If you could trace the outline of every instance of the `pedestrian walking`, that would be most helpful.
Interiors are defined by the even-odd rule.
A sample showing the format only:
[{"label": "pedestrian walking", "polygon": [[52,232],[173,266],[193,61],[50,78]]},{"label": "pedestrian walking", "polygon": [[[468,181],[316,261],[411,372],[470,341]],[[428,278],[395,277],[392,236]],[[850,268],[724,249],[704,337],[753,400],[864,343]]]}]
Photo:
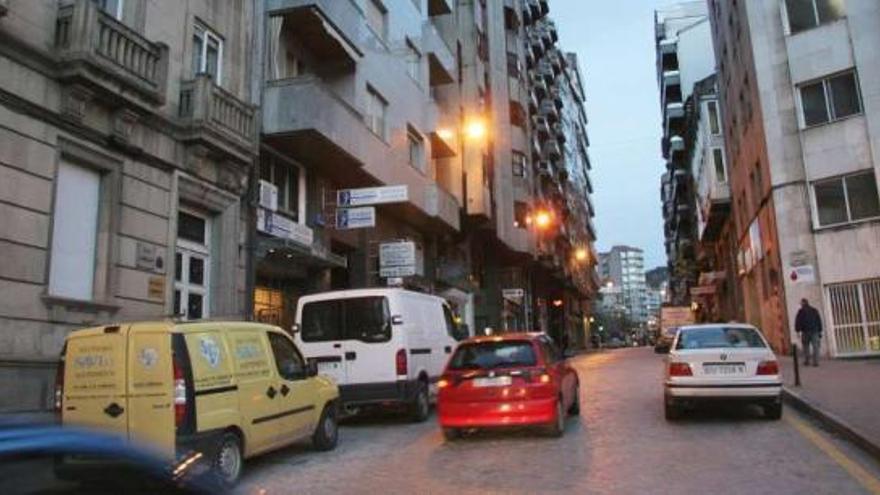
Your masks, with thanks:
[{"label": "pedestrian walking", "polygon": [[801,307],[796,315],[795,324],[795,330],[800,336],[804,353],[804,365],[809,367],[812,356],[813,366],[818,366],[818,361],[820,345],[823,330],[821,317],[817,309],[811,306],[806,298],[801,299]]}]

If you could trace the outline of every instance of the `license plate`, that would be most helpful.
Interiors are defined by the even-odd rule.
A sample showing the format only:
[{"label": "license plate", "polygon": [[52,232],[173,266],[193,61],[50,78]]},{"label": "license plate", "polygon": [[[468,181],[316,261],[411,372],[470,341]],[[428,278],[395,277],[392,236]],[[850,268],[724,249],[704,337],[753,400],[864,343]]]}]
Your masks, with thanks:
[{"label": "license plate", "polygon": [[510,385],[512,382],[512,378],[509,376],[502,376],[498,377],[492,377],[476,378],[473,383],[474,387],[497,387]]},{"label": "license plate", "polygon": [[731,363],[729,364],[711,364],[703,365],[703,370],[705,375],[733,375],[744,374],[746,370],[744,363]]}]

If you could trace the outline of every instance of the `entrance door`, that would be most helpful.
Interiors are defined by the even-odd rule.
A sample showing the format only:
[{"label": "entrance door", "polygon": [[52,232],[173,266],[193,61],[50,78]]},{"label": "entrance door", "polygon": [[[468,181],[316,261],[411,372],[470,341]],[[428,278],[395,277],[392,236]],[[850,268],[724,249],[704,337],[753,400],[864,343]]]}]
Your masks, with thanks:
[{"label": "entrance door", "polygon": [[205,216],[199,215],[194,212],[180,210],[178,214],[177,241],[175,255],[174,312],[189,320],[202,319],[209,316],[210,274],[210,248],[211,244],[210,233],[210,220]]}]

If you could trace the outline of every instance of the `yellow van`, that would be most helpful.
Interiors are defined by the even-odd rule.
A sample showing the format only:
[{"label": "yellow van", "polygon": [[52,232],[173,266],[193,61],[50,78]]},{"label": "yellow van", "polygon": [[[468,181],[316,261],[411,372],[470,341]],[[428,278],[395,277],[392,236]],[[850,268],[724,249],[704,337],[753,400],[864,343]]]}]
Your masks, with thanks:
[{"label": "yellow van", "polygon": [[102,326],[74,331],[67,338],[57,379],[55,402],[63,423],[119,432],[134,441],[146,443],[173,459],[199,452],[224,483],[232,484],[240,477],[243,459],[310,437],[318,450],[332,450],[337,443],[338,388],[331,379],[317,375],[314,363],[309,364],[286,333],[274,326],[242,322],[209,322],[187,323],[160,321]]}]

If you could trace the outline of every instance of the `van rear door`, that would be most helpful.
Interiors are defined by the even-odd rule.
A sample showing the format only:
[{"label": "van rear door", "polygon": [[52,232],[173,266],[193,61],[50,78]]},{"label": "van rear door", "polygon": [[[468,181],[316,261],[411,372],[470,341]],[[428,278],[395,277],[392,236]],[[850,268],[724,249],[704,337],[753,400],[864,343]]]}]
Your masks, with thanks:
[{"label": "van rear door", "polygon": [[128,354],[128,426],[130,439],[147,443],[170,457],[175,454],[175,428],[173,390],[174,373],[173,368],[171,340],[168,324],[160,323],[133,324],[129,331]]},{"label": "van rear door", "polygon": [[107,431],[127,434],[129,410],[126,394],[127,378],[126,373],[127,339],[129,327],[113,325],[74,331],[68,338],[65,358],[64,385],[62,404],[62,423],[92,427]]},{"label": "van rear door", "polygon": [[346,368],[344,342],[344,312],[342,300],[338,299],[309,301],[302,303],[298,316],[299,331],[295,336],[295,341],[307,359],[317,362],[319,373],[333,378],[337,384],[343,385],[348,383],[348,376]]}]

